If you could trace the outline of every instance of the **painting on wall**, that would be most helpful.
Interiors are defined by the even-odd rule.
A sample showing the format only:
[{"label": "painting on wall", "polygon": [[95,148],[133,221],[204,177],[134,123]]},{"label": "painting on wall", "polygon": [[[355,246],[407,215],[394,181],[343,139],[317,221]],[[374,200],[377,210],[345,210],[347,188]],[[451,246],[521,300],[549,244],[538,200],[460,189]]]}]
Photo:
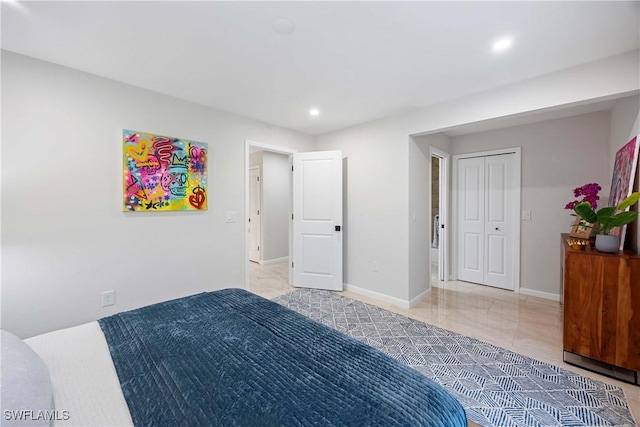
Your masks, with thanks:
[{"label": "painting on wall", "polygon": [[129,130],[123,130],[123,188],[124,192],[123,211],[160,211],[207,210],[207,163],[208,145],[204,143]]},{"label": "painting on wall", "polygon": [[[631,194],[637,166],[639,149],[640,142],[636,136],[616,152],[612,181],[609,199],[609,206],[616,206]],[[618,235],[620,238],[620,250],[623,249],[627,225],[615,228],[610,231],[610,235]]]}]

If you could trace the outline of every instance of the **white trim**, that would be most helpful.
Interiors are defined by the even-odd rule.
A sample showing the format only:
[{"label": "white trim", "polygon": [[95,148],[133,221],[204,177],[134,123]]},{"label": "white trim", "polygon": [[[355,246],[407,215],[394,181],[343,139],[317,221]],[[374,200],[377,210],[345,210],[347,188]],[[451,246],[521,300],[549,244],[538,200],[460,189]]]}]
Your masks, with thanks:
[{"label": "white trim", "polygon": [[[514,236],[514,287],[513,292],[520,293],[520,272],[521,260],[520,256],[521,248],[521,187],[522,151],[521,147],[510,148],[453,155],[452,186],[451,196],[452,208],[451,212],[457,212],[457,190],[458,186],[457,177],[458,160],[466,158],[497,155],[513,153],[516,158],[516,170],[514,182],[515,190],[514,222],[513,226]],[[451,280],[457,280],[457,256],[452,254],[457,254],[457,230],[456,221],[451,221],[451,261]]]},{"label": "white trim", "polygon": [[[288,155],[288,161],[289,165],[288,170],[292,170],[289,174],[289,207],[288,218],[289,226],[288,231],[289,235],[288,244],[288,252],[290,257],[293,258],[293,154]],[[288,262],[288,284],[293,287],[293,277],[294,273],[293,266],[292,262]]]},{"label": "white trim", "polygon": [[509,148],[492,150],[477,152],[465,153],[452,156],[459,159],[490,156],[494,155],[498,155],[514,153],[516,154],[521,153],[521,147],[515,147]]},{"label": "white trim", "polygon": [[284,262],[288,262],[289,258],[287,255],[286,257],[276,258],[267,260],[263,260],[259,261],[259,264],[262,265],[269,265],[276,264]]},{"label": "white trim", "polygon": [[[404,309],[409,309],[411,302],[376,292],[344,283],[344,289],[349,291],[369,297],[379,301],[389,303]],[[418,296],[421,297],[422,293]]]},{"label": "white trim", "polygon": [[282,154],[289,155],[297,152],[297,150],[268,144],[261,143],[256,141],[249,140],[245,140],[247,148],[249,146],[260,149],[266,151]]},{"label": "white trim", "polygon": [[412,308],[423,299],[431,292],[431,286],[428,286],[430,287],[409,301],[409,309]]},{"label": "white trim", "polygon": [[531,296],[542,298],[555,301],[560,301],[560,295],[558,294],[545,292],[527,288],[520,288],[519,291],[521,294]]},{"label": "white trim", "polygon": [[[440,150],[432,146],[429,147],[430,156],[438,157],[442,160],[440,163],[440,201],[439,205],[440,217],[440,222],[445,225],[444,231],[441,235],[439,250],[443,252],[443,258],[444,262],[442,276],[444,276],[444,280],[449,280],[450,274],[450,263],[451,259],[449,255],[450,238],[449,197],[450,192],[449,179],[449,170],[450,154]],[[431,215],[431,202],[432,198],[431,189],[429,185],[429,215]],[[433,229],[429,226],[429,242],[433,242]],[[431,172],[431,159],[430,157],[429,169]],[[439,280],[441,274],[439,269]],[[431,273],[429,271],[429,279]]]},{"label": "white trim", "polygon": [[[249,216],[249,166],[250,147],[259,148],[263,150],[283,154],[290,155],[298,151],[297,150],[266,144],[250,140],[245,138],[245,142],[244,187],[244,204],[245,202],[244,210],[243,223],[246,228],[244,248],[245,260],[245,289],[249,290],[250,283],[249,262],[249,251],[250,243],[248,229],[247,225]],[[291,283],[291,269],[290,271],[289,283]],[[291,230],[289,232],[291,236]]]},{"label": "white trim", "polygon": [[[260,196],[260,202],[259,211],[263,210],[262,206],[263,204],[263,197],[261,173],[261,168],[259,165],[249,166],[249,177],[252,171],[257,170],[258,172],[258,176]],[[263,215],[259,215],[259,227],[260,231],[258,237],[258,258],[255,262],[262,263],[262,253],[259,249],[262,245],[263,237]],[[249,256],[249,261],[253,261],[250,258]],[[250,194],[249,187],[247,189]],[[249,209],[250,205],[246,208]],[[249,247],[249,252],[251,251]]]}]

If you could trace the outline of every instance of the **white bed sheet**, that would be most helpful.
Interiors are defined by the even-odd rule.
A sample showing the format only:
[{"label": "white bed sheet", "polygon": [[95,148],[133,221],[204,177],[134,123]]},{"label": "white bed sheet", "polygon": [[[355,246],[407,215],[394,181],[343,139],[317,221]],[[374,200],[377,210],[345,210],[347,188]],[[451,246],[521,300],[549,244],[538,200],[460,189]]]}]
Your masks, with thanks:
[{"label": "white bed sheet", "polygon": [[52,422],[53,426],[132,426],[133,424],[104,335],[96,321],[74,327],[55,331],[24,340],[42,359],[50,371],[55,409],[59,411],[69,410],[69,419]]}]

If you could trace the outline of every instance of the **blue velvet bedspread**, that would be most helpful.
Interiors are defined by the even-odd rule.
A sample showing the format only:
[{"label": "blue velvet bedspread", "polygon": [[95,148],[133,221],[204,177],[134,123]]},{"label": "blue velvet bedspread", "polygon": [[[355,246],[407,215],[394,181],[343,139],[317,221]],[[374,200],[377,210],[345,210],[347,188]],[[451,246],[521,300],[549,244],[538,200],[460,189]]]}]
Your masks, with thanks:
[{"label": "blue velvet bedspread", "polygon": [[194,426],[199,425],[240,426],[467,426],[462,406],[441,387],[416,371],[383,353],[280,305],[240,289],[226,289],[164,302],[98,320],[107,341],[132,418],[136,426]]}]

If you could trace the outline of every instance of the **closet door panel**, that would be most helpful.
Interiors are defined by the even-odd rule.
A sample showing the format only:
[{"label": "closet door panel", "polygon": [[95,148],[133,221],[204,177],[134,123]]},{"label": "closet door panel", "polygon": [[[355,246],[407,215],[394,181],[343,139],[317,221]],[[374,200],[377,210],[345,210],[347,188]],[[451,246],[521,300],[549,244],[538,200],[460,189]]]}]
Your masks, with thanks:
[{"label": "closet door panel", "polygon": [[514,194],[512,186],[513,180],[513,165],[515,157],[512,153],[506,155],[490,156],[485,159],[486,181],[485,188],[486,210],[485,237],[485,265],[484,284],[507,289],[513,289],[513,268],[511,258],[513,251],[511,247],[513,241],[511,220]]},{"label": "closet door panel", "polygon": [[484,190],[484,158],[473,158],[469,159],[459,159],[458,164],[458,200],[458,279],[478,283],[483,283],[484,269],[484,225],[485,221]]}]

